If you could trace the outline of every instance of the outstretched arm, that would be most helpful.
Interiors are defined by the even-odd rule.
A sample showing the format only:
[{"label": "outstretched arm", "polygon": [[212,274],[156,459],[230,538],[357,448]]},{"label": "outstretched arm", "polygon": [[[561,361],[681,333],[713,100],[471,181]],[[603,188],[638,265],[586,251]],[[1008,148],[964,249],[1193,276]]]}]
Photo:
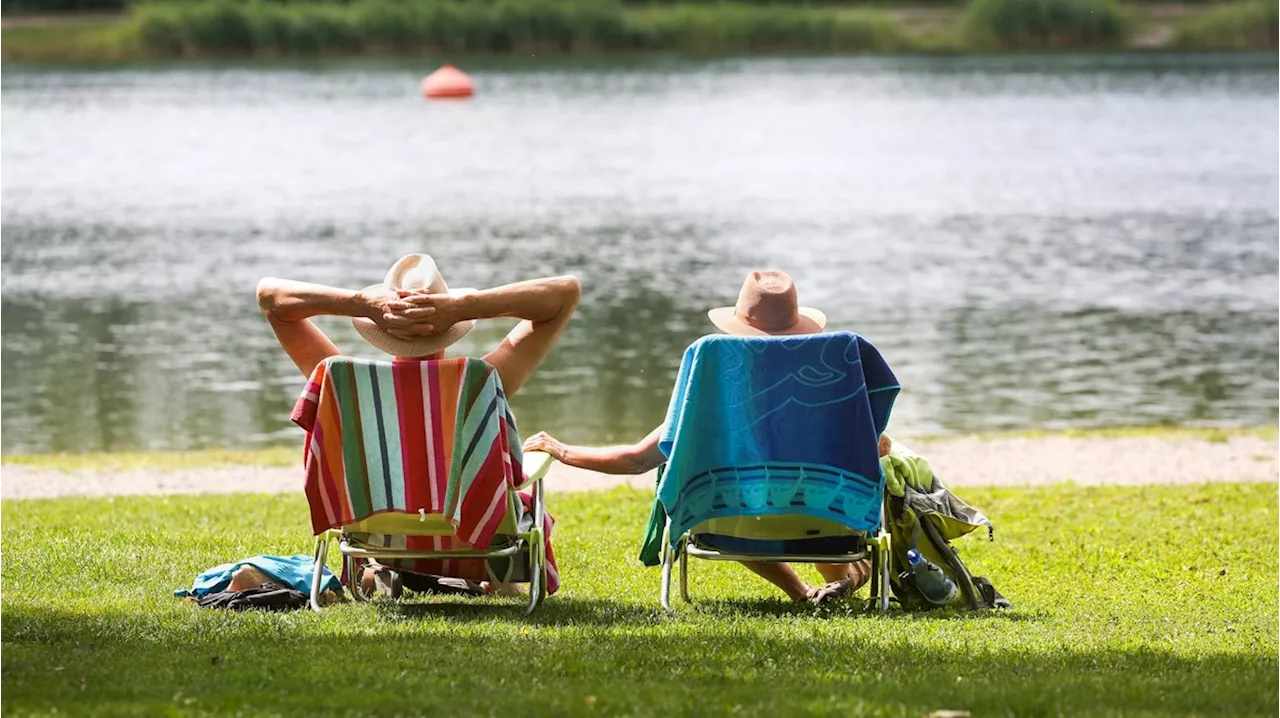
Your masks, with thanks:
[{"label": "outstretched arm", "polygon": [[661,430],[660,426],[635,445],[623,445],[607,447],[589,447],[564,444],[545,432],[540,432],[530,437],[524,444],[523,451],[540,451],[548,453],[562,463],[580,468],[611,474],[642,474],[665,463],[667,458],[658,447]]},{"label": "outstretched arm", "polygon": [[398,300],[398,294],[386,290],[356,291],[303,282],[267,277],[260,281],[257,288],[258,303],[283,348],[304,375],[309,376],[317,365],[326,358],[340,353],[337,347],[309,318],[316,316],[331,315],[370,318],[381,322],[388,303]]},{"label": "outstretched arm", "polygon": [[[525,440],[523,451],[541,451],[549,454],[562,463],[568,465],[609,474],[642,474],[663,464],[668,459],[658,446],[662,427],[658,427],[637,444],[602,447],[590,447],[566,444],[545,432],[539,432]],[[879,450],[880,457],[886,455],[891,449],[891,441],[887,435],[882,435]]]},{"label": "outstretched arm", "polygon": [[402,293],[401,301],[392,303],[384,319],[391,326],[400,326],[409,335],[425,335],[441,332],[459,321],[501,317],[518,317],[522,320],[495,349],[483,358],[499,371],[504,390],[509,395],[515,395],[545,358],[564,331],[578,304],[581,292],[578,279],[572,275],[519,282],[473,293],[459,295]]}]

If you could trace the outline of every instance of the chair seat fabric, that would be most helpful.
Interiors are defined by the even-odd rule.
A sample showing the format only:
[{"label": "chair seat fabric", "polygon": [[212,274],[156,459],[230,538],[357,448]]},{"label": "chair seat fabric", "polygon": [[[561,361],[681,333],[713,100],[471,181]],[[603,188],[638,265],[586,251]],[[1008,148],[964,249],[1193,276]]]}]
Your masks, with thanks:
[{"label": "chair seat fabric", "polygon": [[772,540],[754,539],[714,534],[694,534],[693,539],[696,546],[732,554],[777,555],[795,554],[793,555],[834,556],[862,552],[867,547],[862,537],[848,536]]}]

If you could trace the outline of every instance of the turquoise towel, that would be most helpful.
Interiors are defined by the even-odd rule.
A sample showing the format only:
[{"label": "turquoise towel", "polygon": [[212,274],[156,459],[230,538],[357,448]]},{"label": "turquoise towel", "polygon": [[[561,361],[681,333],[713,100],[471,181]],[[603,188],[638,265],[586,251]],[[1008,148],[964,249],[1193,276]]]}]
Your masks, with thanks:
[{"label": "turquoise towel", "polygon": [[[190,589],[178,589],[173,592],[176,597],[200,597],[225,590],[231,583],[233,573],[244,565],[252,565],[267,575],[277,580],[279,584],[306,594],[310,593],[314,565],[312,557],[304,555],[296,555],[289,557],[261,555],[213,567],[196,577]],[[322,573],[321,581],[322,591],[331,589],[341,593],[341,585],[337,577],[326,567]]]},{"label": "turquoise towel", "polygon": [[[900,386],[874,345],[856,334],[844,332],[790,337],[742,337],[718,335],[701,338],[685,352],[659,445],[669,459],[656,495],[671,522],[673,539],[704,520],[723,516],[801,514],[834,521],[860,531],[878,528],[883,479],[878,458],[878,438],[886,427]],[[650,547],[640,558],[648,563],[655,558]]]}]

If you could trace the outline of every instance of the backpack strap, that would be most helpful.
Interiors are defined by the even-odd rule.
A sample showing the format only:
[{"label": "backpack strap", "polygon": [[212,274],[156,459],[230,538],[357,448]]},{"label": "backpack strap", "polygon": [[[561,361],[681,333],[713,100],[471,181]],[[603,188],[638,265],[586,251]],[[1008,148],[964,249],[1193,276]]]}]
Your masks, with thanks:
[{"label": "backpack strap", "polygon": [[924,525],[924,529],[934,547],[947,563],[954,573],[960,588],[965,598],[968,610],[976,610],[989,607],[975,586],[971,574],[950,545],[941,535],[933,521],[926,516],[917,515],[917,526]]}]

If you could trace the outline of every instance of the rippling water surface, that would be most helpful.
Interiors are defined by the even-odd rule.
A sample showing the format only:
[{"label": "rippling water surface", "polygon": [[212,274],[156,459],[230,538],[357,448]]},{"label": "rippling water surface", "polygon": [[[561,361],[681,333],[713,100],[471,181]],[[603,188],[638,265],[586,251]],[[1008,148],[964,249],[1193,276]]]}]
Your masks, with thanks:
[{"label": "rippling water surface", "polygon": [[[5,69],[3,79],[3,448],[4,452],[260,445],[297,441],[286,415],[302,382],[256,310],[252,288],[265,273],[354,287],[376,282],[398,255],[431,252],[454,285],[486,286],[547,273],[574,272],[585,282],[585,303],[561,347],[516,401],[523,432],[544,428],[582,442],[630,441],[660,423],[682,349],[710,328],[704,309],[733,301],[746,269],[781,267],[798,279],[802,302],[825,309],[834,328],[857,330],[879,346],[905,384],[892,427],[906,433],[1139,424],[1255,424],[1277,416],[1277,67],[1272,56],[1114,56],[1015,58],[578,61],[502,63],[473,67],[480,94],[470,103],[428,104],[415,95],[421,63],[137,68],[100,71]],[[490,321],[473,332],[460,348],[474,353],[495,344],[511,323]],[[324,325],[350,353],[371,353],[341,319]]]}]

